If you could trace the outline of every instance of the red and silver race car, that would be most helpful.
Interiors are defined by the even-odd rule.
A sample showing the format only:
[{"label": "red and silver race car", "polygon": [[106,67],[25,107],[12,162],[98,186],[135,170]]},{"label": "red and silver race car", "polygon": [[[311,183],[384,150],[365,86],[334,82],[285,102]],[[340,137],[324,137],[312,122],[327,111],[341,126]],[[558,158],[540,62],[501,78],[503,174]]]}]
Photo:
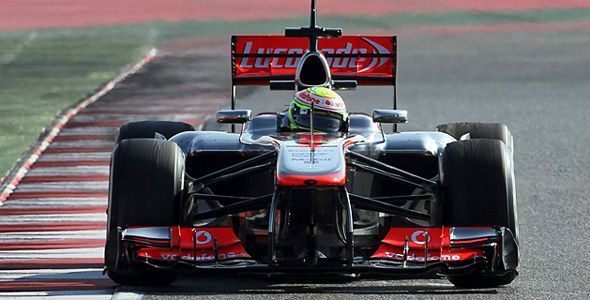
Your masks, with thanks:
[{"label": "red and silver race car", "polygon": [[[170,284],[179,268],[187,267],[206,274],[218,273],[309,274],[316,276],[349,275],[412,276],[421,275],[446,276],[455,286],[486,287],[509,284],[516,277],[519,257],[512,137],[505,125],[485,123],[452,123],[437,126],[436,131],[398,132],[396,124],[406,122],[407,111],[397,110],[394,92],[394,109],[375,109],[371,115],[351,112],[337,132],[314,131],[316,117],[311,109],[309,130],[296,130],[284,124],[290,120],[285,112],[265,113],[252,117],[250,110],[235,109],[235,85],[269,85],[271,89],[300,91],[314,86],[335,90],[367,85],[396,86],[396,36],[343,36],[341,30],[318,27],[315,23],[315,8],[312,0],[311,26],[285,29],[285,36],[232,36],[232,92],[231,109],[217,112],[217,122],[235,125],[231,132],[194,130],[191,125],[176,122],[148,121],[129,123],[120,128],[117,145],[112,154],[105,261],[106,271],[114,281],[124,284]],[[384,133],[383,123],[394,124],[394,133]]]}]

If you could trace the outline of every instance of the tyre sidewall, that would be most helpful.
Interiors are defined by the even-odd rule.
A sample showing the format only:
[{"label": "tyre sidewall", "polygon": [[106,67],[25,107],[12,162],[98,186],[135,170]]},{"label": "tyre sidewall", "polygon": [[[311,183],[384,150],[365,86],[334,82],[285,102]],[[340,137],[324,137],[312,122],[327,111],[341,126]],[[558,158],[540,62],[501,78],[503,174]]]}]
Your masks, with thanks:
[{"label": "tyre sidewall", "polygon": [[105,262],[107,269],[116,270],[115,266],[118,249],[117,228],[125,226],[174,226],[182,223],[182,216],[181,211],[183,198],[184,176],[184,155],[177,145],[171,142],[152,139],[123,140],[114,150],[111,160],[111,168],[109,190],[107,241],[105,249]]}]

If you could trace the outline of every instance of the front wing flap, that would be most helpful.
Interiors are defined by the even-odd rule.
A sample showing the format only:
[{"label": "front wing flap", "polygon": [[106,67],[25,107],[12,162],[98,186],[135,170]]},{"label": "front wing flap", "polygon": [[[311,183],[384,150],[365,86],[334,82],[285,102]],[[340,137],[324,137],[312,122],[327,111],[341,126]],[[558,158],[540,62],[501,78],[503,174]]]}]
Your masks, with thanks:
[{"label": "front wing flap", "polygon": [[283,273],[308,271],[315,272],[394,274],[408,274],[437,273],[446,275],[482,272],[493,275],[498,275],[516,271],[518,263],[518,245],[509,229],[502,227],[445,227],[391,228],[381,242],[377,250],[368,258],[355,257],[351,263],[343,261],[341,265],[321,265],[283,266],[255,260],[244,248],[232,228],[228,227],[134,227],[119,229],[120,250],[118,263],[146,265],[155,268],[175,268],[182,265],[190,266],[199,270],[216,271],[235,271],[236,269],[247,272]]}]

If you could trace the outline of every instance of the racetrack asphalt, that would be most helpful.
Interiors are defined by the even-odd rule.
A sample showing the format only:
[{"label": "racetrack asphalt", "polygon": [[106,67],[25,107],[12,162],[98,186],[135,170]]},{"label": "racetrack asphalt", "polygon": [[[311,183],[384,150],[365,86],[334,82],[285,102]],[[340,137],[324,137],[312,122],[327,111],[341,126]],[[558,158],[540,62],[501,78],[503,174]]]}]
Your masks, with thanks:
[{"label": "racetrack asphalt", "polygon": [[[253,277],[214,278],[185,275],[171,287],[145,289],[122,286],[117,288],[115,297],[153,299],[187,299],[191,298],[222,299],[360,298],[381,299],[398,297],[411,298],[536,298],[572,298],[587,299],[590,295],[587,288],[590,284],[589,257],[585,252],[589,247],[590,207],[587,203],[590,159],[590,132],[585,129],[590,111],[590,36],[586,30],[566,32],[528,32],[401,36],[399,40],[399,108],[409,110],[409,124],[400,126],[401,130],[431,130],[439,123],[458,121],[485,121],[506,123],[514,136],[516,174],[521,236],[521,274],[512,285],[497,289],[469,290],[456,289],[443,279],[325,281],[314,278],[296,281]],[[187,54],[165,55],[121,85],[85,113],[81,114],[73,122],[98,121],[92,114],[115,116],[117,121],[154,116],[148,106],[162,107],[181,99],[193,96],[195,109],[206,99],[229,98],[229,86],[222,82],[230,76],[227,58],[214,55],[220,49],[210,48]],[[266,88],[245,88],[239,90],[238,106],[252,108],[256,112],[282,110],[290,99],[290,93],[271,92]],[[369,112],[373,108],[391,107],[391,89],[362,88],[342,94],[350,110]],[[144,114],[133,115],[120,113],[120,104]],[[114,138],[114,126],[110,126],[109,136]],[[101,209],[105,206],[103,197],[100,203]],[[202,122],[207,116],[201,116],[198,122]],[[218,100],[213,105],[223,105]]]},{"label": "racetrack asphalt", "polygon": [[[169,288],[147,289],[119,288],[120,292],[137,292],[144,295],[143,299],[201,298],[208,299],[286,299],[297,298],[316,299],[339,298],[389,299],[394,297],[421,298],[463,298],[467,299],[508,298],[568,298],[587,299],[590,295],[590,258],[586,253],[590,246],[590,209],[589,200],[590,132],[587,128],[590,117],[590,36],[587,30],[567,32],[525,32],[448,35],[400,36],[399,41],[399,108],[409,110],[409,124],[400,126],[401,130],[432,130],[436,124],[457,121],[478,121],[506,123],[514,136],[516,173],[521,241],[521,260],[520,275],[511,285],[496,289],[474,290],[457,290],[444,280],[357,280],[349,282],[320,282],[316,279],[293,282],[270,281],[263,278],[211,278],[185,277]],[[342,94],[350,110],[369,112],[372,108],[391,107],[391,90],[379,88],[361,88]],[[240,99],[237,106],[252,108],[257,112],[281,110],[289,100],[290,93],[271,92],[264,88],[241,90],[250,93]]]}]

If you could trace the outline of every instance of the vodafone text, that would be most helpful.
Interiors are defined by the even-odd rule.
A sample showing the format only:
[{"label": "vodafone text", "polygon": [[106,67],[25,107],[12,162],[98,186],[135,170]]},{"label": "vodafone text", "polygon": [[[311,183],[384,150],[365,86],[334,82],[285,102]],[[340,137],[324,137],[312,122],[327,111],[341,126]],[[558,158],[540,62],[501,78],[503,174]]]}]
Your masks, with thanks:
[{"label": "vodafone text", "polygon": [[[213,261],[215,260],[215,256],[204,253],[200,255],[197,255],[196,257],[190,254],[184,255],[179,258],[182,260],[207,261]],[[229,252],[227,253],[220,253],[218,254],[219,258],[219,260],[222,260],[234,258],[241,256],[241,253]],[[178,254],[161,254],[161,258],[164,260],[169,261],[174,261],[178,260],[179,256]]]},{"label": "vodafone text", "polygon": [[[439,256],[433,255],[428,254],[428,261],[460,261],[461,257],[458,255],[450,255],[444,254]],[[409,253],[407,259],[407,261],[411,261],[424,262],[425,257],[423,256],[418,256],[417,257],[415,253]],[[394,253],[388,252],[386,250],[385,255],[389,258],[397,260],[403,260],[403,254],[398,253]]]}]

